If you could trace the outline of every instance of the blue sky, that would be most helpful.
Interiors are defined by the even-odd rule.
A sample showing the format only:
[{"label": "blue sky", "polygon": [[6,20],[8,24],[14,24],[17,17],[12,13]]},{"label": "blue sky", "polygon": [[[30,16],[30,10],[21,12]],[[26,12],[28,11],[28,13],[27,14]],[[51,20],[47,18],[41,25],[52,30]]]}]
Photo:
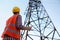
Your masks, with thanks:
[{"label": "blue sky", "polygon": [[[1,40],[1,35],[3,31],[5,26],[5,22],[12,14],[12,9],[15,5],[16,6],[20,7],[21,11],[20,14],[22,15],[22,19],[23,21],[21,22],[24,22],[24,15],[25,17],[24,13],[28,5],[28,0],[0,0],[0,28],[1,26],[0,31],[0,40]],[[42,0],[42,3],[44,6],[49,15],[55,26],[59,32],[60,33],[59,29],[60,31],[60,0]]]}]

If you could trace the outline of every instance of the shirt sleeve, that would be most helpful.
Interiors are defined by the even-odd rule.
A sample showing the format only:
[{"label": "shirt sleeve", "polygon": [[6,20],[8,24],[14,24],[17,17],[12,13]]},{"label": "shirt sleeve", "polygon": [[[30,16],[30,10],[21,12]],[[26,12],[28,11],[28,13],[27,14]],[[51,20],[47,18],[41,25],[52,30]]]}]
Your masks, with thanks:
[{"label": "shirt sleeve", "polygon": [[22,27],[22,16],[20,14],[17,18],[16,23],[16,28],[18,28],[18,29]]}]

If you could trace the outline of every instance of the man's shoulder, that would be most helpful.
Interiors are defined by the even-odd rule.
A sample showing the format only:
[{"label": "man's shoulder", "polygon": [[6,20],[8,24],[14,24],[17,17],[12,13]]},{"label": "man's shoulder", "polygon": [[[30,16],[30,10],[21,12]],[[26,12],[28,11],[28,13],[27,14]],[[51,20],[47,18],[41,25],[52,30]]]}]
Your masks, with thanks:
[{"label": "man's shoulder", "polygon": [[22,16],[20,15],[18,15],[18,19],[22,18]]},{"label": "man's shoulder", "polygon": [[18,17],[23,17],[20,15],[18,15]]}]

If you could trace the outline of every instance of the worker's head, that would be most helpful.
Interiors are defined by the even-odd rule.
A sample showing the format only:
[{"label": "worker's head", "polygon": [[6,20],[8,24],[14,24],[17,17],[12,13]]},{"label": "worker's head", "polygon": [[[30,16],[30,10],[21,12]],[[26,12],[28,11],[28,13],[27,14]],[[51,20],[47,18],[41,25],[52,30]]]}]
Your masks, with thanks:
[{"label": "worker's head", "polygon": [[12,10],[13,14],[19,14],[20,10],[20,8],[18,7],[14,7]]}]

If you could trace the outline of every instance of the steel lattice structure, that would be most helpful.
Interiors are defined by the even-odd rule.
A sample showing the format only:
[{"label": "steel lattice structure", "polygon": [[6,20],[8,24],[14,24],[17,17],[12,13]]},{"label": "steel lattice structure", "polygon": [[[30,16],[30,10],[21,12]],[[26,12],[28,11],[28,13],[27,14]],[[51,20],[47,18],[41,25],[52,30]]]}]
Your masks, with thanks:
[{"label": "steel lattice structure", "polygon": [[60,40],[60,35],[54,25],[52,21],[47,12],[42,4],[40,0],[29,0],[29,6],[27,8],[25,21],[24,22],[25,26],[32,26],[32,27],[31,31],[26,31],[28,30],[24,31],[23,31],[22,35],[22,39],[20,40]]}]

